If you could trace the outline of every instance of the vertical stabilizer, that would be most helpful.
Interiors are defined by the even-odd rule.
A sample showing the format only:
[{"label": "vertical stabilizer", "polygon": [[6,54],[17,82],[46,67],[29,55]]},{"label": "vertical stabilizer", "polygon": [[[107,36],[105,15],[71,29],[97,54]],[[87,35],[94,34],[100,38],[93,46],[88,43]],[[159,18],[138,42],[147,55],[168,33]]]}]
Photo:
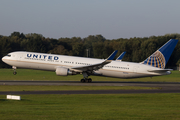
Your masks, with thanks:
[{"label": "vertical stabilizer", "polygon": [[144,61],[140,63],[144,64],[160,68],[163,68],[164,69],[174,49],[178,41],[179,40],[173,39],[170,40],[166,43],[159,49]]}]

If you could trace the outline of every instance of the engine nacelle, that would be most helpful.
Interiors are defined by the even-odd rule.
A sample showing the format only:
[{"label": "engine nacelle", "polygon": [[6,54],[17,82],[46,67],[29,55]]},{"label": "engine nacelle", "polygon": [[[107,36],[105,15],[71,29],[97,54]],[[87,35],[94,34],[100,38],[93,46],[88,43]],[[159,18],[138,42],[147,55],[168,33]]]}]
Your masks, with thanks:
[{"label": "engine nacelle", "polygon": [[55,73],[56,71],[56,75],[61,76],[73,75],[77,74],[75,72],[71,71],[67,68],[63,67],[57,67]]}]

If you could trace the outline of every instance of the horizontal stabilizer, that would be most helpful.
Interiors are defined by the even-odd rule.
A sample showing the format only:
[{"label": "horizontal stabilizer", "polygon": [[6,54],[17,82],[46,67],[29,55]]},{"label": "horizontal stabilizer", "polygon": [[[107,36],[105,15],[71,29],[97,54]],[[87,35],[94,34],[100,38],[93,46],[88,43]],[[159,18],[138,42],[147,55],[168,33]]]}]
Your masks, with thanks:
[{"label": "horizontal stabilizer", "polygon": [[150,72],[161,73],[169,71],[173,71],[173,69],[163,69],[159,70],[148,70],[148,72]]}]

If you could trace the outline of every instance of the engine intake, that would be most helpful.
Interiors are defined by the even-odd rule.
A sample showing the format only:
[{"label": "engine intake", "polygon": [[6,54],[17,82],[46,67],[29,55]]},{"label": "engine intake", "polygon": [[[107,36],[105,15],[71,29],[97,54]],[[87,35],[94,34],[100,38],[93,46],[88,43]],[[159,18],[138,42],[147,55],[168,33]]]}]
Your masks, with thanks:
[{"label": "engine intake", "polygon": [[61,76],[74,75],[77,73],[72,71],[71,71],[67,68],[63,67],[60,67],[56,68],[56,69],[55,73],[56,71],[56,75]]}]

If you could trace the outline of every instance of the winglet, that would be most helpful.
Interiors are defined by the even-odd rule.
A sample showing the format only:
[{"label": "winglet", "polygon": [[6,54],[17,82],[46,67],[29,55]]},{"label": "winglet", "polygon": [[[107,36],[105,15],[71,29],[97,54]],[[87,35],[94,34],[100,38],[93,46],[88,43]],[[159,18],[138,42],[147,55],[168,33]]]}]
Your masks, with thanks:
[{"label": "winglet", "polygon": [[115,50],[106,60],[113,60],[118,51],[119,50]]},{"label": "winglet", "polygon": [[122,53],[116,60],[117,61],[121,61],[124,56],[126,53],[126,51]]}]

